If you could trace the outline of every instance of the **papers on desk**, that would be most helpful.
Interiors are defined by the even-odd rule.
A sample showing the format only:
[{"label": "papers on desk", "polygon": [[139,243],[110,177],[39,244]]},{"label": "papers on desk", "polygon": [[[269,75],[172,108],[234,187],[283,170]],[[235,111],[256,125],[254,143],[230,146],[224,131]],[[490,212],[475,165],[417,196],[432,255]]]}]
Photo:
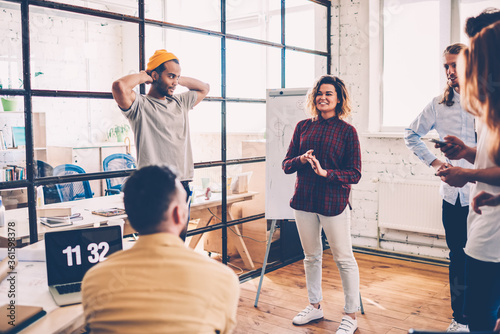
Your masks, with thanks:
[{"label": "papers on desk", "polygon": [[[16,258],[18,261],[29,262],[45,262],[45,252],[43,248],[41,249],[31,249],[17,248],[16,251]],[[8,249],[6,248],[0,248],[0,258],[3,259],[7,257],[8,255]]]},{"label": "papers on desk", "polygon": [[55,227],[59,227],[71,225],[76,221],[80,221],[84,219],[83,218],[80,213],[76,213],[69,216],[62,216],[48,217],[40,218],[42,224],[43,224],[52,228]]}]

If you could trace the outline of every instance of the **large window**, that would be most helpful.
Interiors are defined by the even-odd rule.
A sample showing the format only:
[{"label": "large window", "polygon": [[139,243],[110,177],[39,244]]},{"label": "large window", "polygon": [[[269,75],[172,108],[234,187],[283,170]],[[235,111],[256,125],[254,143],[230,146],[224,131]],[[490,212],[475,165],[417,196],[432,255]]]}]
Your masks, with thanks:
[{"label": "large window", "polygon": [[[445,73],[442,64],[442,51],[450,44],[460,42],[468,45],[468,39],[464,32],[465,21],[468,17],[477,15],[483,10],[489,7],[498,7],[498,1],[446,0],[402,0],[398,1],[382,0],[380,7],[380,19],[379,26],[383,27],[381,46],[378,50],[382,56],[382,72],[375,75],[382,76],[382,86],[380,94],[380,103],[374,103],[381,107],[379,131],[400,131],[410,123],[434,97],[444,92],[446,81]],[[377,85],[377,80],[371,80]]]},{"label": "large window", "polygon": [[[167,49],[179,57],[183,76],[194,77],[210,84],[210,93],[189,115],[195,167],[193,186],[195,191],[194,202],[203,201],[209,187],[213,198],[222,204],[210,211],[193,210],[189,234],[194,240],[203,221],[209,220],[213,228],[207,229],[197,249],[219,254],[221,259],[244,272],[254,269],[238,247],[245,241],[251,258],[257,263],[262,261],[267,232],[267,223],[264,219],[265,185],[265,106],[266,89],[302,87],[310,87],[317,77],[329,72],[330,52],[329,38],[330,0],[260,0],[256,1],[152,0],[0,1],[0,91],[5,111],[0,113],[0,191],[8,210],[28,207],[29,219],[21,222],[24,231],[31,231],[30,242],[38,240],[36,206],[43,192],[45,204],[88,198],[99,198],[113,193],[108,179],[121,180],[132,172],[131,164],[109,172],[106,159],[112,155],[128,154],[135,158],[134,135],[111,95],[111,83],[120,77],[143,70],[148,59],[157,49]],[[59,193],[60,184],[82,184],[82,194],[63,196]],[[71,165],[78,175],[54,174],[64,165]],[[149,86],[137,87],[137,92],[147,93]],[[186,89],[178,87],[176,94]]]}]

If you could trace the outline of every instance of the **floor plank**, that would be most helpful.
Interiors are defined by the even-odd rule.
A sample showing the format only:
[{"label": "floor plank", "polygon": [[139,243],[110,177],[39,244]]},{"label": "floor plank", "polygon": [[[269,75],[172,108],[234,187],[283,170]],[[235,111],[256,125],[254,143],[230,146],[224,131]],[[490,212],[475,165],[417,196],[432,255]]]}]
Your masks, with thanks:
[{"label": "floor plank", "polygon": [[[419,263],[365,254],[355,253],[360,272],[360,287],[366,315],[358,314],[358,334],[406,334],[409,328],[416,328],[424,330],[445,330],[451,320],[451,313],[447,267]],[[340,276],[329,251],[325,251],[323,262],[323,305],[325,316],[323,320],[303,326],[293,326],[291,319],[307,305],[307,292],[303,265],[300,261],[267,274],[264,279],[258,307],[253,307],[259,280],[255,279],[242,284],[238,315],[238,323],[235,333],[333,333],[341,320],[344,300]]]}]

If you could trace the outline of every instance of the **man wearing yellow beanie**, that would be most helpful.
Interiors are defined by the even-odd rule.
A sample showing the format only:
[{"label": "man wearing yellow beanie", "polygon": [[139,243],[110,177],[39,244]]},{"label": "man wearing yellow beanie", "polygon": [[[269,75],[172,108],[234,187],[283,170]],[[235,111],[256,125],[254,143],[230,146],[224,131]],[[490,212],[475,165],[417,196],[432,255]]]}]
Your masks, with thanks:
[{"label": "man wearing yellow beanie", "polygon": [[[129,121],[134,132],[139,168],[149,165],[159,165],[166,164],[175,168],[184,187],[189,191],[188,182],[192,180],[194,175],[194,167],[190,137],[188,111],[202,101],[209,91],[209,85],[193,78],[181,76],[181,69],[178,58],[174,54],[162,49],[156,51],[149,60],[146,71],[128,75],[117,80],[113,83],[112,90],[113,96],[123,114]],[[149,91],[146,95],[137,94],[133,88],[143,83],[151,84]],[[190,90],[181,94],[173,94],[178,84]]]}]

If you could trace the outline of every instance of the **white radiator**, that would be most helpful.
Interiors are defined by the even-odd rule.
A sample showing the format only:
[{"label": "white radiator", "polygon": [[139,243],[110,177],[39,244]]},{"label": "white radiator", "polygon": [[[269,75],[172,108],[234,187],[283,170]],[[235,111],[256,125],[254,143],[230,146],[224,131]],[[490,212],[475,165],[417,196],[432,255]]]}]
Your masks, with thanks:
[{"label": "white radiator", "polygon": [[439,183],[418,181],[396,181],[392,182],[382,181],[379,184],[379,206],[378,223],[379,227],[423,233],[443,235],[445,234],[442,224],[442,199],[439,194]]}]

